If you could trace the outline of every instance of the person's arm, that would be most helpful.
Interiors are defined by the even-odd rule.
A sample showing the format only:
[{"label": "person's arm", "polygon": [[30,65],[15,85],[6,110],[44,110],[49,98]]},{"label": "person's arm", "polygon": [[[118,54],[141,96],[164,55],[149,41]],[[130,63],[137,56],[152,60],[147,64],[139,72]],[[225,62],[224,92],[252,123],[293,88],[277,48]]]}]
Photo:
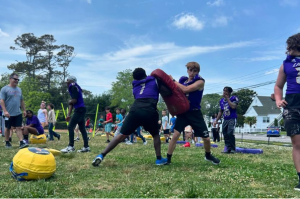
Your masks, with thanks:
[{"label": "person's arm", "polygon": [[164,129],[168,129],[167,128],[168,121],[166,119],[165,124],[165,125]]},{"label": "person's arm", "polygon": [[283,88],[285,84],[286,80],[286,74],[284,72],[283,65],[280,66],[282,67],[280,67],[276,83],[274,87],[274,94],[276,102],[277,107],[280,108],[285,108],[288,103],[284,100],[282,99],[283,95]]},{"label": "person's arm", "polygon": [[227,100],[228,104],[232,109],[236,109],[237,105],[236,103],[231,101],[230,98],[230,96],[228,95],[223,95],[226,100]]},{"label": "person's arm", "polygon": [[26,114],[26,111],[25,104],[23,99],[21,99],[21,107],[23,111],[23,115],[25,118]]},{"label": "person's arm", "polygon": [[45,115],[46,120],[46,124],[48,124],[48,117],[47,110],[45,108],[43,111]]},{"label": "person's arm", "polygon": [[198,90],[203,90],[204,86],[204,84],[205,84],[203,80],[199,80],[194,83],[190,85],[186,86],[183,85],[176,81],[175,82],[175,83],[185,94],[188,93]]},{"label": "person's arm", "polygon": [[71,98],[73,99],[69,100],[69,110],[68,114],[66,118],[66,122],[67,120],[69,123],[70,119],[70,116],[72,112],[74,104],[78,103],[77,102],[77,98],[78,100],[79,93],[77,89],[77,87],[73,86],[72,85],[71,90],[72,95]]},{"label": "person's arm", "polygon": [[10,117],[9,112],[8,114],[5,104],[5,102],[2,98],[0,101],[3,111],[3,114],[4,116],[9,118]]}]

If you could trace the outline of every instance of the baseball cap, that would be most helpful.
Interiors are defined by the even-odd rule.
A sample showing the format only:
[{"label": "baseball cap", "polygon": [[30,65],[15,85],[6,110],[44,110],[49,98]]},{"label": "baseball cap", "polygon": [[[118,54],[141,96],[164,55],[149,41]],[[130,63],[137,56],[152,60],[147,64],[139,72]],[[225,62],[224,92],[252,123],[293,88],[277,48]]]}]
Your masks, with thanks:
[{"label": "baseball cap", "polygon": [[70,80],[76,83],[77,83],[77,80],[75,76],[70,76],[66,79],[69,80]]}]

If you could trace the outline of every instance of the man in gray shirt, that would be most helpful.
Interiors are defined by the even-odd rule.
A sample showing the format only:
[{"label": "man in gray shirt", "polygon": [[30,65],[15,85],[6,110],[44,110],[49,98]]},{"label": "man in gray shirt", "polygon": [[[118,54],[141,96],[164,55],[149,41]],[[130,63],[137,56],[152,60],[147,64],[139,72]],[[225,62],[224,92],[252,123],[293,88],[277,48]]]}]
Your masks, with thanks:
[{"label": "man in gray shirt", "polygon": [[20,148],[23,148],[28,147],[28,134],[27,136],[27,140],[23,139],[22,128],[22,113],[20,109],[21,106],[23,110],[24,117],[26,116],[26,112],[25,105],[23,100],[21,88],[17,87],[19,80],[17,73],[12,73],[10,76],[10,83],[6,86],[1,89],[0,96],[0,102],[3,110],[3,114],[5,117],[5,134],[6,148],[11,148],[12,146],[9,141],[9,137],[11,126],[16,127],[17,133],[20,143]]}]

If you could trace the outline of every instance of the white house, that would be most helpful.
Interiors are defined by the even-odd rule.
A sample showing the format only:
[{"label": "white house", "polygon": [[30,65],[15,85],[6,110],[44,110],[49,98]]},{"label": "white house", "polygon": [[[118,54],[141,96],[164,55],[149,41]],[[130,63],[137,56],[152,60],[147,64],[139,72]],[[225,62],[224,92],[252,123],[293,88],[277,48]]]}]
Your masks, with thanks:
[{"label": "white house", "polygon": [[[257,121],[256,125],[255,123],[255,128],[265,129],[273,123],[275,118],[277,118],[277,119],[281,117],[281,110],[276,107],[276,105],[275,101],[270,98],[272,97],[266,96],[255,96],[255,97],[252,102],[248,109],[244,115],[246,117],[256,117]],[[249,125],[245,124],[244,128],[249,128]]]}]

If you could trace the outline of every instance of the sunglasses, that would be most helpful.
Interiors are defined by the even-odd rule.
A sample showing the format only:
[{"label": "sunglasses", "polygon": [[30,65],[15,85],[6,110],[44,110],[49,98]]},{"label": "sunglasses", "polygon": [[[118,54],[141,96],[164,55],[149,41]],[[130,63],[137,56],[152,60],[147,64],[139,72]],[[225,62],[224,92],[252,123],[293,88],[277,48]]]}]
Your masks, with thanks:
[{"label": "sunglasses", "polygon": [[196,69],[187,69],[191,72],[195,72],[195,73],[199,71]]},{"label": "sunglasses", "polygon": [[11,78],[14,79],[16,81],[20,81],[20,79],[16,78]]}]

